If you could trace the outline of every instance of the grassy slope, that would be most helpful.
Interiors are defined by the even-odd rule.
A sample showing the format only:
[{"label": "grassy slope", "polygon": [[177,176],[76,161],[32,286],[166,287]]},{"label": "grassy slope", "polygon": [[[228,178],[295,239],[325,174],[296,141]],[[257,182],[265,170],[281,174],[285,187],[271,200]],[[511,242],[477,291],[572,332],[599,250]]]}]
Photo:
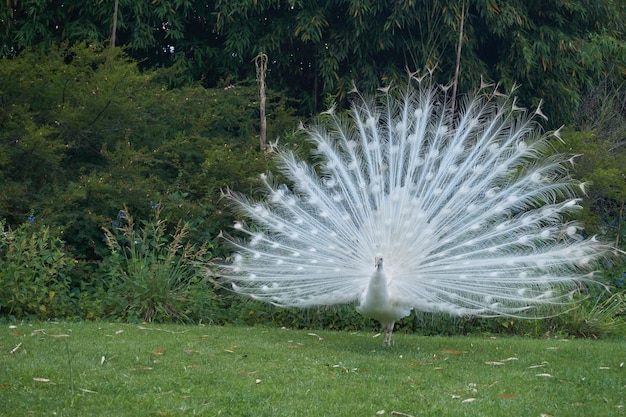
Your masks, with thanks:
[{"label": "grassy slope", "polygon": [[192,416],[366,416],[387,415],[444,416],[626,416],[626,342],[618,340],[537,340],[507,337],[421,337],[397,334],[393,348],[379,348],[380,339],[364,333],[316,332],[318,336],[302,331],[262,328],[156,325],[132,325],[101,323],[39,323],[0,327],[0,415],[15,416]]}]

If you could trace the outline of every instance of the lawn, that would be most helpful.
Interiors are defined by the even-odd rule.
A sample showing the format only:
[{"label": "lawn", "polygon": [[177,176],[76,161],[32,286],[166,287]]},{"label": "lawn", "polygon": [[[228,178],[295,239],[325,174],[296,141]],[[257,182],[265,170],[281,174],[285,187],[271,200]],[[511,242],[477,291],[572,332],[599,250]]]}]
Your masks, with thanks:
[{"label": "lawn", "polygon": [[426,337],[396,334],[392,348],[380,348],[381,338],[365,332],[303,331],[271,328],[95,323],[40,323],[9,325],[5,323],[0,329],[0,415],[12,416],[379,416],[626,416],[626,343],[622,340],[595,340],[531,339],[515,337]]}]

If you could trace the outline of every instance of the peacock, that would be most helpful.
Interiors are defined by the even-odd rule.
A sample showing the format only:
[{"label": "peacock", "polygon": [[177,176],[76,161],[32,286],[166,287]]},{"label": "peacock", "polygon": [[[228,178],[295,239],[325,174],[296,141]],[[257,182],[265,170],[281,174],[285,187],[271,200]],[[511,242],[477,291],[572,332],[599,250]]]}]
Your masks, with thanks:
[{"label": "peacock", "polygon": [[580,225],[567,219],[580,207],[580,195],[584,195],[585,184],[570,178],[567,166],[574,163],[573,157],[553,153],[551,141],[560,139],[559,130],[545,133],[539,120],[546,117],[538,106],[534,111],[521,108],[511,92],[503,95],[495,85],[486,85],[458,100],[458,110],[452,113],[448,89],[433,82],[431,77],[411,76],[407,86],[381,89],[369,98],[356,91],[349,116],[332,108],[321,115],[305,132],[313,148],[312,164],[288,150],[277,151],[278,167],[290,185],[279,184],[270,173],[259,176],[264,198],[258,200],[229,190],[227,194],[238,214],[251,221],[236,221],[234,227],[243,238],[225,236],[235,251],[228,262],[222,264],[220,274],[237,293],[282,307],[309,307],[353,303],[359,313],[382,323],[384,346],[390,346],[394,323],[415,310],[455,315],[541,317],[542,307],[568,304],[573,291],[592,278],[594,263],[607,249],[595,237],[585,237]]}]

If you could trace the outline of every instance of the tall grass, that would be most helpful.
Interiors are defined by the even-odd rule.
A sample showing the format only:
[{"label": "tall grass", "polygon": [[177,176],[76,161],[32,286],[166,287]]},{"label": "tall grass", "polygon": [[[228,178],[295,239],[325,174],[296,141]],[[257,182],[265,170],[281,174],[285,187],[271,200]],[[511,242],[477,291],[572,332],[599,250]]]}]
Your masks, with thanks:
[{"label": "tall grass", "polygon": [[210,254],[206,243],[198,247],[184,241],[189,231],[188,224],[178,223],[172,233],[168,237],[166,221],[160,218],[160,206],[156,205],[153,218],[145,221],[138,229],[133,218],[127,209],[120,211],[117,227],[113,231],[105,229],[106,243],[111,252],[105,263],[109,288],[107,296],[107,311],[118,318],[141,320],[148,322],[159,321],[192,321],[187,312],[191,305],[201,297],[210,298],[205,286],[204,267]]}]

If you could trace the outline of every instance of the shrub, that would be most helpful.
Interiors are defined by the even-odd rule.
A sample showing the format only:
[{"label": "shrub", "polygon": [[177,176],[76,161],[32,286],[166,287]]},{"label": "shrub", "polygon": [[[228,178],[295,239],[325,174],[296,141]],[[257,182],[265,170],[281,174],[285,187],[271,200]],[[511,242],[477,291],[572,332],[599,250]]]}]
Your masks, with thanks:
[{"label": "shrub", "polygon": [[0,315],[5,315],[21,318],[27,317],[48,318],[67,314],[72,305],[69,294],[69,282],[68,273],[72,265],[64,251],[64,241],[59,237],[60,231],[51,229],[45,226],[40,227],[35,224],[35,218],[31,216],[28,223],[24,223],[15,229],[7,228],[4,220],[0,221]]},{"label": "shrub", "polygon": [[615,336],[619,337],[626,335],[626,298],[624,293],[617,293],[610,295],[598,296],[590,297],[582,301],[573,309],[564,315],[554,318],[553,321],[556,329],[570,337],[601,338]]},{"label": "shrub", "polygon": [[153,218],[144,222],[140,228],[136,231],[134,220],[126,208],[119,212],[117,226],[113,231],[105,229],[105,241],[111,253],[102,263],[107,281],[108,291],[104,304],[107,313],[116,317],[128,320],[159,321],[191,321],[199,317],[198,309],[205,308],[203,298],[198,293],[205,295],[204,300],[209,301],[203,270],[203,266],[209,253],[207,243],[199,247],[184,242],[189,230],[188,224],[179,222],[171,236],[167,236],[167,222],[160,218],[161,207],[156,203]]}]

